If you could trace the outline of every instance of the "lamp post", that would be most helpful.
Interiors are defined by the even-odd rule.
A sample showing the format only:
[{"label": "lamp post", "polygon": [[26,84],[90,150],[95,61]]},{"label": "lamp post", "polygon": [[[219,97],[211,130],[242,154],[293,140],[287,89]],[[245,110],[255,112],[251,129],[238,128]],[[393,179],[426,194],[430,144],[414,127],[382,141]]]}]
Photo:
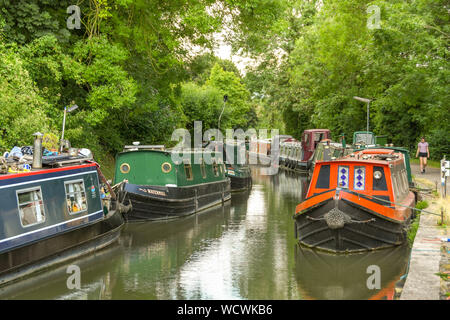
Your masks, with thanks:
[{"label": "lamp post", "polygon": [[74,104],[69,108],[65,107],[64,110],[63,124],[62,129],[62,134],[60,144],[60,152],[62,152],[63,148],[64,132],[65,130],[66,114],[71,112],[78,108],[78,105]]},{"label": "lamp post", "polygon": [[220,132],[220,126],[221,118],[225,108],[226,103],[228,99],[228,96],[226,95],[224,95],[223,99],[224,103],[221,113],[219,117],[218,124],[218,129]]},{"label": "lamp post", "polygon": [[359,101],[367,103],[367,132],[369,132],[369,116],[370,102],[372,101],[371,99],[363,98],[355,96],[353,98]]}]

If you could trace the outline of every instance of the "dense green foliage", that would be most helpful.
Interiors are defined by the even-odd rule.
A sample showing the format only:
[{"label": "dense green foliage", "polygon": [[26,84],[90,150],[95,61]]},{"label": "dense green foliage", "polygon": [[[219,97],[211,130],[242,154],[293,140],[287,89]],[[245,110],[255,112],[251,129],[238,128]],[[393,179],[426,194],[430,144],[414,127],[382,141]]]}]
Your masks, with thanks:
[{"label": "dense green foliage", "polygon": [[[448,49],[450,32],[448,2],[436,0],[397,1],[323,0],[323,6],[310,6],[314,1],[304,1],[307,5],[299,8],[303,22],[299,27],[298,23],[292,25],[288,12],[285,16],[286,29],[299,31],[292,34],[295,40],[293,48],[288,41],[279,41],[286,54],[279,59],[278,65],[274,65],[272,56],[264,53],[266,68],[258,67],[246,76],[259,79],[264,88],[251,87],[266,95],[264,102],[267,109],[273,109],[276,116],[282,110],[286,132],[298,136],[308,127],[323,127],[331,129],[335,138],[341,131],[350,137],[354,131],[365,130],[366,105],[352,98],[358,96],[372,99],[370,111],[370,128],[377,134],[386,134],[391,142],[415,150],[419,137],[424,134],[430,143],[431,156],[437,159],[450,152],[450,140],[447,134],[450,130],[449,75]],[[373,13],[367,10],[373,4],[380,8],[380,28],[368,28],[368,22],[373,23]]]},{"label": "dense green foliage", "polygon": [[[278,128],[282,132],[299,137],[305,128],[329,127],[335,137],[343,131],[350,137],[354,131],[365,130],[366,106],[352,96],[371,98],[370,127],[377,134],[387,134],[393,143],[414,149],[421,135],[425,135],[430,144],[431,156],[436,159],[450,152],[449,85],[448,51],[450,30],[448,4],[445,0],[382,0],[372,1],[350,0],[264,0],[189,0],[90,0],[76,1],[81,11],[81,29],[67,29],[71,1],[31,0],[0,0],[0,151],[32,142],[31,132],[40,131],[60,135],[64,107],[74,102],[80,107],[67,117],[66,136],[74,145],[92,148],[97,159],[116,153],[125,144],[135,141],[151,144],[170,143],[172,130],[182,127],[192,129],[194,121],[203,120],[203,129],[216,128],[224,104],[223,95],[229,96],[220,123],[221,128]],[[251,65],[244,76],[231,61],[221,60],[210,53],[215,43],[215,34],[224,27],[233,31],[225,36],[235,51],[253,58],[257,62]],[[366,11],[371,4],[380,7],[380,28],[369,28],[367,22],[373,22],[373,12]],[[203,50],[201,54],[194,54],[194,46]]]}]

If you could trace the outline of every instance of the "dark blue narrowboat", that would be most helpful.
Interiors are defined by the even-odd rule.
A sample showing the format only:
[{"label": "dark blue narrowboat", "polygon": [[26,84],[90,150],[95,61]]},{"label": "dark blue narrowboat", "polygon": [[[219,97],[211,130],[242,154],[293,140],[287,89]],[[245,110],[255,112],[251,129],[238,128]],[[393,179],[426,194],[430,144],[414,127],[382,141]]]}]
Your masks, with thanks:
[{"label": "dark blue narrowboat", "polygon": [[121,211],[126,211],[118,202],[112,189],[110,195],[103,191],[102,184],[109,187],[96,163],[92,161],[92,157],[65,154],[49,157],[41,157],[40,151],[33,154],[33,166],[28,165],[26,157],[17,160],[1,158],[0,171],[0,286],[49,267],[95,251],[108,245],[117,240],[124,222]]}]

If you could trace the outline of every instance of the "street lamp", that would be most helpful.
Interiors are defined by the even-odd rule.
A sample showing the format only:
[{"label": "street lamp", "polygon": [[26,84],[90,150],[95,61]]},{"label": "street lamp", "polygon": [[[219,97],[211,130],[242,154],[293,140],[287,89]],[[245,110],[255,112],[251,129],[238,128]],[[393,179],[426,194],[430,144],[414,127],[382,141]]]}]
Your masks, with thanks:
[{"label": "street lamp", "polygon": [[228,99],[228,96],[226,95],[224,95],[223,99],[224,103],[221,113],[219,117],[218,124],[218,129],[220,132],[220,124],[221,118],[225,108],[226,103]]},{"label": "street lamp", "polygon": [[63,148],[64,132],[65,130],[66,114],[71,112],[77,109],[78,107],[78,105],[74,104],[69,108],[65,107],[64,110],[63,125],[62,129],[62,133],[60,145],[60,152],[62,152]]},{"label": "street lamp", "polygon": [[355,96],[353,98],[357,100],[362,102],[367,103],[367,132],[369,132],[369,116],[370,102],[372,101],[371,99],[363,98]]}]

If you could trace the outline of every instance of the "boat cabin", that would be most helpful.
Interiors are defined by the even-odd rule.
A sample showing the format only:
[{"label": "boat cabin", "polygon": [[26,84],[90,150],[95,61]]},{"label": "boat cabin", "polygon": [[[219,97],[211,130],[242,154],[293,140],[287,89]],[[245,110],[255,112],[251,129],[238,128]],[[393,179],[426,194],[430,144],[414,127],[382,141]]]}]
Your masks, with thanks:
[{"label": "boat cabin", "polygon": [[[153,186],[190,186],[198,184],[223,180],[225,179],[225,168],[222,157],[215,153],[205,149],[185,150],[179,153],[171,149],[147,147],[140,147],[136,146],[135,148],[125,148],[124,152],[119,153],[116,158],[116,163],[114,179],[114,184],[127,180],[130,184]],[[181,161],[173,161],[178,158]]]},{"label": "boat cabin", "polygon": [[309,197],[332,190],[341,189],[361,195],[374,196],[379,203],[385,206],[391,206],[390,202],[401,202],[409,193],[409,187],[405,165],[402,153],[387,149],[366,149],[353,153],[336,161],[318,161],[316,165],[307,195]]},{"label": "boat cabin", "polygon": [[303,132],[301,141],[303,152],[303,156],[302,160],[305,161],[309,160],[314,152],[319,142],[325,139],[329,139],[331,138],[329,129],[308,129]]}]

